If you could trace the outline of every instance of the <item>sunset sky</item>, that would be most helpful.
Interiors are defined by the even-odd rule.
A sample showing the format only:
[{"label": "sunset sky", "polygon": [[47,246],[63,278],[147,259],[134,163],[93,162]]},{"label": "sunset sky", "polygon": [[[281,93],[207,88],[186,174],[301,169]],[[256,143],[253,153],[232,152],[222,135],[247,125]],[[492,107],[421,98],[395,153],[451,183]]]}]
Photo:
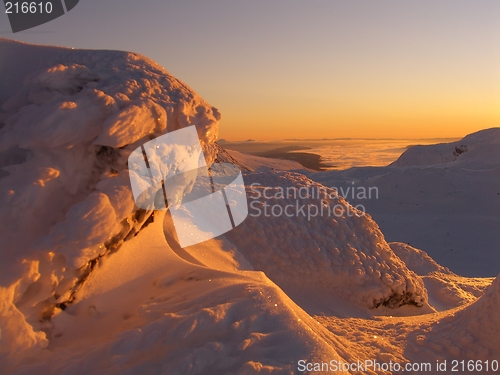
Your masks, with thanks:
[{"label": "sunset sky", "polygon": [[258,139],[358,137],[426,138],[437,137],[458,137],[477,130],[500,125],[500,1],[496,0],[343,1],[263,0],[242,1],[238,0],[173,1],[157,0],[81,0],[77,7],[61,18],[28,31],[12,34],[2,7],[0,18],[0,36],[32,43],[58,45],[80,48],[116,49],[138,52],[152,58],[190,86],[211,104],[223,112],[219,137],[231,140]]}]

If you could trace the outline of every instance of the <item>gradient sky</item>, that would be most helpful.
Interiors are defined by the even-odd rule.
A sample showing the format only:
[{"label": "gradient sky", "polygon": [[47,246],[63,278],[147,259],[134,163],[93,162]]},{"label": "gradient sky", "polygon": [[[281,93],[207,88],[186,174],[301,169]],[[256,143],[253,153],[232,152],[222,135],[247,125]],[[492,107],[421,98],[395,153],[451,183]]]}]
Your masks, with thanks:
[{"label": "gradient sky", "polygon": [[379,137],[407,138],[436,137],[458,137],[477,130],[500,125],[500,0],[420,0],[416,1],[332,0],[177,0],[80,0],[79,5],[66,15],[49,23],[21,33],[12,34],[2,7],[0,18],[0,36],[32,43],[84,48],[128,50],[141,53],[155,60],[178,78],[185,82],[222,113],[220,137],[232,140],[252,138],[257,140],[286,138]]}]

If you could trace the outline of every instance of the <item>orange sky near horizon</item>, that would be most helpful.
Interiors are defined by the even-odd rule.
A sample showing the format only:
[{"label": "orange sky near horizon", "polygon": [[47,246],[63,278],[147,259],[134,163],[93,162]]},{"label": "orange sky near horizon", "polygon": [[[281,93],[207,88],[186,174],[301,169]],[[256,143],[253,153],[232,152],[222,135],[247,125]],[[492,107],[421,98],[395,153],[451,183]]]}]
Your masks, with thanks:
[{"label": "orange sky near horizon", "polygon": [[[474,38],[458,42],[451,37],[433,43],[421,41],[422,36],[417,36],[412,51],[396,48],[403,42],[398,39],[385,41],[394,47],[383,50],[376,50],[366,45],[366,40],[358,41],[360,45],[350,58],[338,65],[334,56],[325,60],[323,53],[316,52],[316,59],[299,72],[293,73],[302,59],[297,58],[272,70],[273,76],[258,73],[240,81],[231,87],[220,91],[210,90],[203,96],[220,109],[222,116],[220,138],[231,140],[253,139],[266,140],[289,138],[332,138],[336,137],[373,138],[418,138],[461,137],[478,130],[500,126],[500,49],[486,48],[477,44]],[[370,59],[366,60],[354,55],[364,53]],[[496,32],[498,44],[500,48],[500,32]],[[330,63],[333,67],[322,66]]]},{"label": "orange sky near horizon", "polygon": [[201,86],[196,90],[222,113],[220,138],[231,140],[268,140],[288,138],[332,138],[336,137],[373,138],[418,138],[461,137],[478,130],[500,126],[500,29],[497,22],[500,16],[500,2],[480,1],[474,3],[459,1],[434,3],[426,1],[415,3],[384,1],[372,3],[355,1],[355,5],[323,6],[322,10],[303,9],[303,16],[317,22],[305,22],[300,30],[292,29],[293,21],[280,15],[280,26],[291,33],[287,35],[269,26],[267,38],[240,49],[232,62],[241,69],[238,73],[232,65],[224,75],[229,79],[209,87]]},{"label": "orange sky near horizon", "polygon": [[246,108],[235,101],[227,105],[222,111],[222,117],[219,130],[219,138],[233,141],[250,139],[259,140],[273,140],[291,138],[429,138],[461,137],[479,130],[494,127],[500,127],[500,96],[497,92],[496,100],[486,95],[477,95],[474,99],[457,97],[444,100],[430,96],[404,96],[400,97],[382,96],[361,101],[357,104],[354,99],[344,98],[344,102],[333,97],[319,101],[307,101],[301,98],[291,98],[285,101],[281,98],[262,100],[257,99],[253,111],[245,113]]}]

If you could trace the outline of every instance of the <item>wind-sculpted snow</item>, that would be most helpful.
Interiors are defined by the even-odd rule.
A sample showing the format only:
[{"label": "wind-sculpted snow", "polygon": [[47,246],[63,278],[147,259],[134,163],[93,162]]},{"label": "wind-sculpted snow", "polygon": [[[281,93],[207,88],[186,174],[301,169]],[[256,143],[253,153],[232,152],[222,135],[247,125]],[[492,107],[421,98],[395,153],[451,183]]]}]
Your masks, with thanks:
[{"label": "wind-sculpted snow", "polygon": [[194,265],[179,258],[169,248],[162,231],[164,212],[160,212],[152,224],[103,263],[79,292],[77,301],[64,311],[59,311],[53,318],[48,331],[51,338],[51,347],[9,372],[16,375],[131,374],[206,375],[261,374],[291,375],[296,373],[297,360],[319,361],[342,360],[332,343],[336,342],[323,327],[289,299],[284,293],[261,272],[226,272]]},{"label": "wind-sculpted snow", "polygon": [[[313,182],[301,174],[287,172],[245,174],[250,204],[249,216],[245,222],[227,235],[237,248],[252,265],[254,269],[261,270],[292,296],[298,289],[302,292],[324,290],[327,296],[344,296],[361,305],[372,308],[381,305],[396,307],[406,304],[425,305],[426,293],[422,280],[406,267],[402,261],[393,253],[376,224],[369,216],[351,206],[333,190]],[[319,214],[323,205],[323,215]]]},{"label": "wind-sculpted snow", "polygon": [[[91,51],[35,46],[0,39],[0,75],[2,82],[0,97],[0,233],[2,240],[0,255],[0,293],[2,297],[0,316],[12,322],[21,320],[19,311],[27,317],[29,323],[40,329],[40,322],[49,319],[55,306],[65,307],[66,302],[71,301],[76,287],[86,278],[100,256],[115,250],[124,240],[133,236],[147,221],[149,214],[136,208],[133,202],[127,170],[127,159],[131,152],[143,143],[162,134],[192,125],[196,126],[208,165],[217,157],[214,142],[217,137],[220,114],[189,88],[153,62],[134,53],[110,51]],[[12,336],[21,341],[25,347],[45,345],[43,334],[34,334],[31,328],[12,323],[3,325],[0,335],[0,362],[5,362]]]},{"label": "wind-sculpted snow", "polygon": [[[173,229],[164,214],[137,208],[132,197],[127,163],[130,153],[146,142],[168,132],[195,124],[207,163],[235,160],[215,144],[220,113],[153,62],[130,52],[90,51],[31,46],[0,39],[0,233],[0,373],[16,374],[296,374],[298,361],[315,362],[403,358],[407,334],[416,332],[414,349],[424,342],[429,349],[490,359],[498,354],[498,280],[480,300],[436,326],[433,313],[427,331],[421,333],[414,324],[402,329],[386,316],[398,338],[393,346],[380,339],[381,333],[363,329],[376,324],[383,334],[389,326],[384,319],[373,318],[373,314],[401,315],[433,312],[422,280],[440,279],[436,272],[420,277],[410,270],[431,271],[442,269],[420,251],[401,245],[394,246],[400,257],[392,251],[374,220],[350,205],[334,191],[298,173],[276,172],[271,168],[295,168],[291,163],[252,161],[261,173],[245,173],[250,217],[229,234],[183,249],[171,247],[164,235]],[[480,285],[459,301],[471,301],[483,293]],[[454,282],[451,274],[445,284],[467,287],[468,280]],[[450,332],[455,325],[464,327],[466,335]],[[476,315],[492,321],[481,327]],[[308,315],[312,311],[324,313],[322,318]],[[464,345],[457,350],[455,341]],[[320,321],[328,322],[328,329]]]},{"label": "wind-sculpted snow", "polygon": [[482,295],[491,282],[491,278],[466,278],[455,274],[447,268],[440,265],[425,252],[421,250],[404,243],[394,242],[389,244],[394,253],[404,262],[407,267],[421,277],[427,290],[429,303],[438,311],[447,310],[473,302]]},{"label": "wind-sculpted snow", "polygon": [[438,272],[451,274],[450,270],[440,265],[431,258],[428,254],[421,250],[414,248],[407,244],[399,242],[393,242],[389,244],[394,252],[405,264],[408,268],[420,276],[427,275],[433,272]]},{"label": "wind-sculpted snow", "polygon": [[[477,361],[498,361],[500,342],[500,277],[497,277],[483,295],[477,301],[460,311],[422,327],[420,332],[415,332],[409,340],[413,344],[408,346],[407,354],[413,357],[417,356],[425,357],[429,360],[447,358],[468,362],[468,360]],[[487,372],[492,373],[497,371]]]}]

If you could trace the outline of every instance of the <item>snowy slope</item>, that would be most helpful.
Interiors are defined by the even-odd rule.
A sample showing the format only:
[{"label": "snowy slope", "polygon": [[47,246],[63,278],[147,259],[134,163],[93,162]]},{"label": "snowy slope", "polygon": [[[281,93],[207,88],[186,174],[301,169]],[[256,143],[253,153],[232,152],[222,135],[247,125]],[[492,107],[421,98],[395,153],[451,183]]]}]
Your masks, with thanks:
[{"label": "snowy slope", "polygon": [[256,156],[240,152],[233,150],[227,150],[228,153],[240,163],[247,166],[249,168],[254,171],[262,169],[272,169],[280,171],[297,170],[308,170],[306,168],[296,161],[290,160],[267,158]]},{"label": "snowy slope", "polygon": [[197,374],[294,374],[293,358],[312,360],[340,359],[333,346],[326,343],[327,332],[293,302],[261,272],[230,273],[193,265],[177,257],[168,247],[162,231],[163,214],[159,214],[151,225],[104,262],[80,292],[76,303],[52,318],[50,325],[50,348],[31,363],[17,368],[14,374],[137,374],[142,373],[178,375]]},{"label": "snowy slope", "polygon": [[403,243],[394,242],[389,244],[389,245],[396,255],[404,262],[407,267],[419,275],[427,275],[433,272],[451,274],[452,272],[439,264],[426,253],[407,244]]},{"label": "snowy slope", "polygon": [[[497,277],[481,298],[465,308],[438,320],[424,325],[410,336],[406,355],[411,358],[425,358],[430,361],[442,360],[444,358],[461,361],[465,359],[466,363],[470,360],[475,362],[479,360],[486,361],[498,361],[500,350],[500,277]],[[476,371],[473,373],[498,373],[490,368],[488,372],[484,366],[481,371]],[[448,365],[448,371],[452,370]]]},{"label": "snowy slope", "polygon": [[482,169],[490,167],[497,167],[500,159],[500,128],[492,128],[473,133],[456,142],[432,145],[416,146],[411,147],[406,151],[391,165],[403,167],[414,166],[426,166],[450,163],[454,165],[459,165],[463,168],[476,169]]},{"label": "snowy slope", "polygon": [[[33,333],[31,323],[39,330],[40,321],[49,319],[57,305],[72,302],[74,292],[92,269],[101,255],[117,249],[123,241],[136,233],[146,221],[150,214],[136,209],[132,199],[126,166],[127,157],[138,145],[158,135],[190,125],[196,125],[208,162],[216,158],[214,146],[220,114],[190,89],[152,61],[133,53],[108,51],[91,51],[35,46],[0,39],[0,165],[1,169],[0,180],[0,236],[2,240],[0,255],[0,292],[2,302],[0,314],[7,321],[1,325],[0,354],[3,362],[13,340],[18,341],[17,350],[28,355],[30,349],[48,345],[42,332]],[[28,307],[23,316],[15,306],[20,301]]]},{"label": "snowy slope", "polygon": [[[370,359],[408,361],[436,345],[449,349],[448,340],[463,342],[458,355],[476,345],[482,358],[499,357],[497,316],[483,333],[473,316],[498,307],[498,280],[478,302],[463,308],[481,296],[490,279],[466,279],[451,273],[419,250],[403,244],[388,244],[374,219],[363,215],[337,194],[300,173],[276,171],[281,167],[271,160],[268,167],[253,173],[240,159],[250,204],[248,220],[224,236],[184,249],[170,247],[164,237],[174,229],[163,213],[138,210],[131,197],[126,160],[130,152],[153,137],[190,125],[196,125],[208,163],[235,160],[215,143],[220,114],[187,86],[144,57],[132,53],[107,51],[82,51],[50,47],[31,46],[0,39],[0,200],[0,237],[0,374],[299,374],[298,361],[325,362],[332,360],[351,362]],[[462,324],[472,338],[441,331],[432,324],[442,319],[447,325]],[[304,207],[293,215],[255,214],[267,205],[276,211]],[[332,214],[308,214],[314,207],[333,209]],[[414,340],[426,343],[421,351],[414,350]],[[457,352],[452,348],[444,356],[451,359]],[[452,298],[442,292],[456,288]],[[327,173],[312,176],[332,177]]]},{"label": "snowy slope", "polygon": [[404,262],[407,267],[421,277],[427,290],[429,302],[435,309],[439,311],[451,309],[455,307],[471,303],[483,294],[485,289],[491,284],[492,278],[467,278],[455,274],[448,269],[440,265],[425,252],[403,243],[390,243],[389,245],[396,255]]},{"label": "snowy slope", "polygon": [[[305,173],[310,178],[325,185],[347,191],[346,198],[353,205],[361,204],[380,226],[387,240],[408,243],[427,252],[439,263],[462,275],[473,276],[496,276],[500,270],[500,252],[497,247],[500,242],[500,158],[500,128],[493,128],[473,134],[456,143],[427,146],[416,146],[411,148],[394,163],[386,167],[369,167],[319,173]],[[378,188],[378,195],[368,199],[356,197],[359,188]],[[462,144],[467,146],[467,151],[454,157],[453,151]]]}]

